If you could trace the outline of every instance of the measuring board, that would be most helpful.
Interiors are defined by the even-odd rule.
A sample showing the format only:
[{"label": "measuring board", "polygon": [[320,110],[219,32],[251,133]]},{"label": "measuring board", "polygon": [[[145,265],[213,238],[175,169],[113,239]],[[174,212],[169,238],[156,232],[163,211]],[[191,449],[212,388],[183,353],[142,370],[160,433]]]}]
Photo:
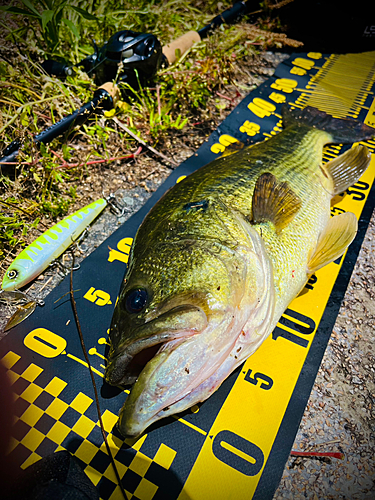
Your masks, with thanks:
[{"label": "measuring board", "polygon": [[[114,427],[127,393],[107,385],[103,380],[109,325],[137,228],[149,210],[167,189],[190,173],[216,158],[233,142],[239,140],[250,144],[273,136],[281,130],[281,106],[290,101],[297,107],[312,106],[341,118],[349,116],[375,128],[375,52],[359,54],[331,55],[310,52],[295,54],[278,66],[275,75],[244,99],[192,157],[177,168],[137,214],[133,216],[84,261],[74,275],[75,298],[85,341],[100,391],[100,402],[105,427],[118,470],[129,499],[140,500],[266,499],[271,499],[278,485],[308,399],[374,207],[375,155],[368,169],[357,183],[346,191],[332,208],[332,216],[350,210],[359,218],[359,230],[356,238],[343,257],[325,267],[312,276],[302,293],[290,304],[273,332],[253,355],[224,382],[206,402],[151,426],[141,438],[124,441]],[[69,276],[46,299],[46,304],[10,332],[0,343],[0,357],[7,369],[16,398],[15,407],[16,416],[10,455],[21,469],[58,450],[68,450],[76,457],[104,500],[122,498],[102,440],[88,368],[83,356],[69,297]],[[345,151],[349,146],[331,145],[325,148],[323,160],[328,161]],[[363,141],[374,154],[375,140]]]}]

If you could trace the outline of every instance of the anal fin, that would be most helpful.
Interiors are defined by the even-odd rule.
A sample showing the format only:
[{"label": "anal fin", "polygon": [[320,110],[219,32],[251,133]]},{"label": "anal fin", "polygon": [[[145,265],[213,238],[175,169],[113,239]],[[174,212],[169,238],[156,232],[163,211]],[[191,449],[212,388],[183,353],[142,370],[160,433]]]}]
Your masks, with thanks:
[{"label": "anal fin", "polygon": [[358,222],[356,217],[352,212],[348,212],[335,216],[330,219],[325,232],[321,235],[316,248],[308,264],[308,274],[312,274],[321,268],[340,257],[353,240],[356,235]]},{"label": "anal fin", "polygon": [[269,221],[273,223],[278,233],[290,223],[300,208],[302,203],[300,198],[296,195],[286,182],[278,182],[275,176],[270,173],[264,173],[258,178],[254,189],[252,204],[251,224],[257,224]]},{"label": "anal fin", "polygon": [[341,155],[325,164],[321,169],[325,170],[333,182],[333,189],[332,196],[342,193],[359,179],[370,163],[371,155],[366,146],[362,145],[356,145]]}]

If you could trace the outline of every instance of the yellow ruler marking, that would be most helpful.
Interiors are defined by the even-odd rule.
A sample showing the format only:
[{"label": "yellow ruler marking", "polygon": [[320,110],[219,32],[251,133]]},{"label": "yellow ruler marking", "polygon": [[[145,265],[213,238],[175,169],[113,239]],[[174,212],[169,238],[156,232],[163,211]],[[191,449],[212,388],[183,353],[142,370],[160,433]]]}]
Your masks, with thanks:
[{"label": "yellow ruler marking", "polygon": [[375,98],[374,98],[371,105],[366,117],[364,121],[365,124],[367,125],[375,128]]},{"label": "yellow ruler marking", "polygon": [[337,116],[357,116],[361,108],[360,107],[371,93],[371,89],[375,80],[375,52],[363,54],[354,54],[338,55],[330,57],[321,69],[312,77],[310,82],[303,91],[305,95],[297,100],[299,102],[306,102],[306,104]]},{"label": "yellow ruler marking", "polygon": [[206,436],[207,434],[208,433],[193,424],[185,420],[177,415],[172,415],[173,417],[174,418],[185,425],[193,429],[201,434]]},{"label": "yellow ruler marking", "polygon": [[[69,353],[65,354],[70,358],[76,361],[84,366],[88,368],[88,363],[73,355]],[[102,372],[91,366],[92,371],[103,378],[104,376]]]},{"label": "yellow ruler marking", "polygon": [[[332,263],[315,273],[317,279],[313,289],[297,297],[289,307],[289,312],[283,316],[296,324],[292,334],[304,344],[290,340],[289,336],[291,329],[281,323],[277,326],[287,334],[277,336],[274,332],[246,362],[242,369],[210,430],[178,500],[214,498],[220,500],[243,498],[250,500],[254,494],[275,440],[311,345],[342,264]],[[365,196],[361,201],[355,201],[355,196],[348,195],[336,205],[343,210],[353,212],[359,218],[370,190],[362,191]],[[375,175],[375,157],[373,157],[370,166],[360,179],[361,183],[371,185]],[[310,334],[306,328],[303,334],[297,324],[305,326],[309,322],[311,326]],[[291,311],[298,312],[300,319],[294,319]]]}]

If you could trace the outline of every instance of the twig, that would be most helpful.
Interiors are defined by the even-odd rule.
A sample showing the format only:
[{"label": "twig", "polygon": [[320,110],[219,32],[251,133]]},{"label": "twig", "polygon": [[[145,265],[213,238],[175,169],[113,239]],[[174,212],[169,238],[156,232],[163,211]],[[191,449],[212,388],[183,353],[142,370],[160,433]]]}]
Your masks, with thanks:
[{"label": "twig", "polygon": [[327,441],[323,443],[315,443],[315,446],[325,446],[331,444],[339,443],[342,441],[339,439],[335,439],[333,440]]},{"label": "twig", "polygon": [[17,88],[35,96],[36,98],[40,100],[41,98],[42,97],[32,90],[19,85],[8,82],[0,82],[0,86]]},{"label": "twig", "polygon": [[37,158],[32,161],[12,162],[8,162],[0,161],[0,166],[3,165],[34,165],[37,163],[38,159]]},{"label": "twig", "polygon": [[[66,296],[71,294],[71,291],[69,291],[67,292],[61,296],[56,300],[55,299],[54,304],[58,303],[58,302]],[[82,289],[76,289],[78,290],[73,290],[73,292],[77,292],[81,290]]]},{"label": "twig", "polygon": [[158,109],[158,114],[160,118],[161,116],[161,108],[160,91],[160,85],[157,85],[156,88],[157,97]]},{"label": "twig", "polygon": [[276,9],[282,8],[283,7],[288,4],[293,2],[295,0],[283,0],[275,4],[272,4],[268,6],[271,10]]},{"label": "twig", "polygon": [[73,282],[74,254],[73,253],[72,261],[72,265],[70,275],[70,294],[73,311],[76,324],[81,344],[82,349],[90,374],[95,396],[95,400],[99,422],[107,452],[109,457],[119,486],[124,499],[128,500],[125,490],[123,486],[110,448],[108,442],[106,433],[102,419],[99,400],[98,393],[93,371],[91,365],[88,354],[86,349],[80,324],[77,311],[75,299],[74,297]]},{"label": "twig", "polygon": [[[68,164],[65,160],[63,164],[57,167],[58,169],[67,168],[71,168],[83,166],[104,163],[119,160],[130,158],[133,158],[141,153],[142,149],[140,146],[135,153],[133,153],[126,155],[118,157],[113,157],[106,159],[95,160],[79,163],[72,163]],[[54,154],[59,158],[62,159],[60,155],[53,151],[50,151]]]},{"label": "twig", "polygon": [[[139,155],[143,148],[139,147],[136,152],[131,154],[118,157],[113,157],[106,159],[94,160],[87,162],[68,163],[62,158],[63,157],[51,149],[51,152],[61,160],[64,161],[62,165],[56,167],[57,169],[68,168],[72,168],[101,163],[104,163],[112,161],[120,160],[128,158],[133,158],[138,155]],[[0,165],[30,165],[34,164],[38,161],[36,160],[30,162],[4,162],[0,161]]]},{"label": "twig", "polygon": [[329,457],[341,459],[344,459],[344,455],[343,453],[335,452],[304,452],[294,451],[292,450],[290,454],[291,456],[302,457]]},{"label": "twig", "polygon": [[[28,212],[12,203],[6,202],[2,200],[0,200],[0,203],[13,208],[22,212],[28,216],[28,217],[32,217],[32,215],[28,213]],[[39,221],[42,226],[46,229],[48,229],[50,228],[41,221]]]},{"label": "twig", "polygon": [[55,276],[50,276],[50,277],[44,284],[40,289],[38,292],[39,293],[49,284],[54,277]]},{"label": "twig", "polygon": [[0,99],[0,102],[4,104],[7,104],[12,105],[18,107],[20,106],[20,103],[18,102],[7,100],[5,97],[4,99]]},{"label": "twig", "polygon": [[22,113],[23,109],[28,106],[30,106],[57,99],[65,96],[62,94],[59,95],[42,99],[35,101],[31,101],[26,103],[22,105],[16,110],[14,115],[0,130],[0,134],[17,119],[18,115]]},{"label": "twig", "polygon": [[111,119],[113,119],[117,125],[121,128],[133,138],[152,152],[166,161],[174,165],[174,166],[178,166],[178,164],[173,160],[169,158],[163,154],[159,152],[152,147],[148,145],[121,122],[115,117]]},{"label": "twig", "polygon": [[[272,10],[281,8],[288,4],[293,2],[295,0],[283,0],[276,4],[270,4],[266,3],[266,8]],[[250,17],[251,16],[262,13],[266,10],[265,9],[263,6],[263,8],[247,13],[246,15]]]},{"label": "twig", "polygon": [[216,94],[220,97],[224,99],[228,100],[232,102],[234,101],[234,99],[224,95],[217,91]]}]

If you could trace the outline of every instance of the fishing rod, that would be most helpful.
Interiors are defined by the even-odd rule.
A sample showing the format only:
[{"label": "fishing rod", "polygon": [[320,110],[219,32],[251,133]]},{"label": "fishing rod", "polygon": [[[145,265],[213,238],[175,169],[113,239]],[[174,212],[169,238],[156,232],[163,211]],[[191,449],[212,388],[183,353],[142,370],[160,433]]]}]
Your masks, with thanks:
[{"label": "fishing rod", "polygon": [[[70,65],[65,62],[48,60],[41,64],[47,73],[63,78],[74,73],[74,66],[82,66],[89,75],[94,75],[95,83],[100,86],[94,93],[92,99],[70,115],[66,116],[37,135],[33,139],[36,144],[46,144],[58,137],[85,123],[93,114],[100,114],[113,108],[121,95],[117,84],[124,83],[136,90],[151,80],[162,65],[166,67],[172,64],[196,43],[207,37],[214,30],[224,23],[230,24],[236,21],[249,11],[250,6],[255,7],[260,5],[258,0],[239,1],[214,18],[208,24],[198,31],[190,31],[163,47],[154,35],[125,30],[116,33],[99,49],[94,42],[95,52],[75,65]],[[3,172],[13,166],[22,147],[21,140],[15,139],[4,149],[0,162]]]}]

